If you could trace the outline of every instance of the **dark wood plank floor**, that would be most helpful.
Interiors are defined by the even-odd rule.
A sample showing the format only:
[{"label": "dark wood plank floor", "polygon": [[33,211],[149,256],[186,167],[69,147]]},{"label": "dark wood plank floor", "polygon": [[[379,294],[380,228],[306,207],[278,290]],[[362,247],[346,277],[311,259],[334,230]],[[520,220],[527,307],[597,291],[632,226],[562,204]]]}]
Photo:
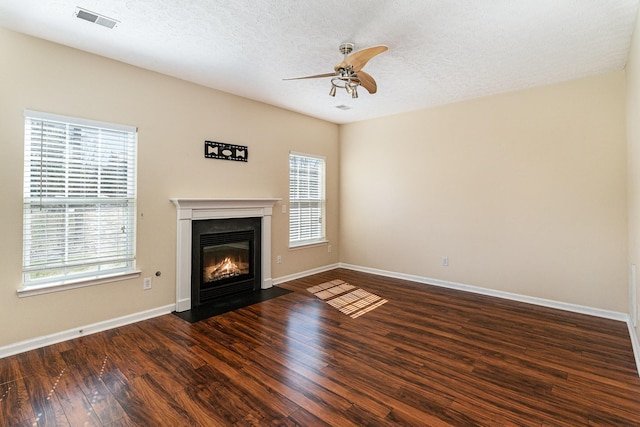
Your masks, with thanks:
[{"label": "dark wood plank floor", "polygon": [[[168,315],[10,357],[0,359],[0,426],[211,426],[244,425],[359,426],[417,425],[440,426],[531,426],[640,425],[640,386],[627,329],[624,323],[344,270],[334,270],[281,285],[297,292],[193,324]],[[354,319],[308,293],[305,288],[339,278],[389,300],[386,304]]]}]

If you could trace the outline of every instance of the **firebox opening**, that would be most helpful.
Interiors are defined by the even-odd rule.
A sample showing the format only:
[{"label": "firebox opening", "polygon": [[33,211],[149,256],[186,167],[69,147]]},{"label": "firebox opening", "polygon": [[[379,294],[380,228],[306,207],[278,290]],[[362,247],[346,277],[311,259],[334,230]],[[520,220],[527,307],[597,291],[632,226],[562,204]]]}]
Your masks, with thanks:
[{"label": "firebox opening", "polygon": [[241,276],[250,274],[250,242],[246,241],[242,242],[212,246],[207,246],[203,248],[202,258],[203,260],[203,283],[212,282]]}]

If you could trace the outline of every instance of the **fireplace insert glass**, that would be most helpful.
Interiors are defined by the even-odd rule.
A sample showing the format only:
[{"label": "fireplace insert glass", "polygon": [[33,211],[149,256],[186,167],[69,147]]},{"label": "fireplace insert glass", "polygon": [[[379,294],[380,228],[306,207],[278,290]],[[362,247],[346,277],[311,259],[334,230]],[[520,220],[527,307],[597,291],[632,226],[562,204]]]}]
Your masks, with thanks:
[{"label": "fireplace insert glass", "polygon": [[205,246],[202,250],[203,267],[202,272],[203,274],[202,279],[203,283],[213,282],[230,278],[234,278],[250,274],[250,241],[244,241],[242,242],[232,243],[209,246]]}]

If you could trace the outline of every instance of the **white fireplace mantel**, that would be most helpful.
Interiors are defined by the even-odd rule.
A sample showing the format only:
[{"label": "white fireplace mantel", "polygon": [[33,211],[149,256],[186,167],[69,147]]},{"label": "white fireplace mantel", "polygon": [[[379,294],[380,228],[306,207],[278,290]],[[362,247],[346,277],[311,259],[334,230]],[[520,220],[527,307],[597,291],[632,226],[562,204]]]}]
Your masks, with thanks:
[{"label": "white fireplace mantel", "polygon": [[191,309],[191,257],[192,235],[192,221],[198,220],[258,217],[262,218],[261,234],[262,244],[262,277],[261,288],[266,289],[272,287],[271,268],[271,220],[273,209],[273,205],[282,199],[270,198],[246,199],[216,199],[194,198],[171,198],[171,202],[177,207],[177,253],[176,276],[176,311],[180,312]]}]

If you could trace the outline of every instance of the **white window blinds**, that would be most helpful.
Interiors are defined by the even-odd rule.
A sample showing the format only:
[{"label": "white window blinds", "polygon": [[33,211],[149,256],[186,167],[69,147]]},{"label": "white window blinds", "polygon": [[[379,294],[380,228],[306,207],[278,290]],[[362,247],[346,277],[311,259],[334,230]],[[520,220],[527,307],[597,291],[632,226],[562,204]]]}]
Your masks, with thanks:
[{"label": "white window blinds", "polygon": [[324,158],[294,153],[290,153],[289,204],[289,234],[291,247],[321,242],[325,240],[325,162]]},{"label": "white window blinds", "polygon": [[23,286],[58,283],[130,271],[135,268],[136,156],[137,135],[134,127],[109,124],[26,110],[25,115],[25,149],[23,239]]}]

